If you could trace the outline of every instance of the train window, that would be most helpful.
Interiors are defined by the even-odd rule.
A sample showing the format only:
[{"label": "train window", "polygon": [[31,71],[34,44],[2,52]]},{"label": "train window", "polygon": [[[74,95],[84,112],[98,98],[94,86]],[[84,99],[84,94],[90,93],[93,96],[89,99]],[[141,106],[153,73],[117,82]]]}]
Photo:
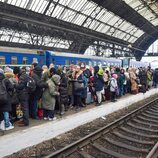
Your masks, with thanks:
[{"label": "train window", "polygon": [[75,61],[71,60],[71,64],[74,64],[74,62]]},{"label": "train window", "polygon": [[96,60],[95,62],[94,60],[94,66],[98,65],[97,64]]},{"label": "train window", "polygon": [[11,59],[11,64],[17,64],[17,57],[16,56],[12,56]]},{"label": "train window", "polygon": [[77,59],[76,64],[79,65],[81,61],[79,59],[78,61]]},{"label": "train window", "polygon": [[69,60],[65,60],[65,65],[69,65]]},{"label": "train window", "polygon": [[102,67],[102,63],[100,62],[98,62],[98,66],[101,67]]},{"label": "train window", "polygon": [[5,64],[5,57],[4,56],[0,56],[0,64]]},{"label": "train window", "polygon": [[88,65],[91,66],[92,66],[92,62],[90,60]]},{"label": "train window", "polygon": [[22,62],[23,64],[27,64],[28,62],[28,58],[27,57],[23,57],[23,61]]},{"label": "train window", "polygon": [[33,63],[38,63],[38,59],[37,58],[33,58],[32,64]]}]

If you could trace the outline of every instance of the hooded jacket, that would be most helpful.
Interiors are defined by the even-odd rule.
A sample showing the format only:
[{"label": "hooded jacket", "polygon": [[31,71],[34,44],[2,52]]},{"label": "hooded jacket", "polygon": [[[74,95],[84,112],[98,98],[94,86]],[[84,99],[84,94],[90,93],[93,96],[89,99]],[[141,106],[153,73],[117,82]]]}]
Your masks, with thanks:
[{"label": "hooded jacket", "polygon": [[40,66],[36,66],[33,71],[32,76],[32,77],[34,80],[36,84],[36,89],[33,94],[33,96],[37,98],[38,99],[40,99],[42,95],[43,89],[44,88],[48,88],[48,84],[42,80],[41,79],[42,75],[42,71],[43,71],[41,67]]},{"label": "hooded jacket", "polygon": [[44,109],[49,110],[54,110],[55,104],[56,101],[55,96],[59,95],[58,89],[58,85],[59,87],[61,77],[58,75],[54,75],[47,81],[48,85],[48,88],[45,89],[42,96],[42,105]]},{"label": "hooded jacket", "polygon": [[10,92],[12,92],[14,88],[10,81],[6,78],[5,78],[4,74],[0,73],[0,81],[1,83],[3,79],[4,81],[4,83],[6,87],[6,89],[8,93],[8,102],[4,105],[5,104],[0,105],[0,113],[4,112],[8,112],[11,111],[11,97],[9,93]]}]

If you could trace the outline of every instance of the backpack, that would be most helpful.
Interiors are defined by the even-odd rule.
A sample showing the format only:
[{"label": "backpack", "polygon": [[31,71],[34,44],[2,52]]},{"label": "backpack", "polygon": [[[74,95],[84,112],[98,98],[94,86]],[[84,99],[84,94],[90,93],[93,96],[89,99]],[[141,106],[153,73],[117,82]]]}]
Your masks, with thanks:
[{"label": "backpack", "polygon": [[32,77],[28,76],[27,85],[28,93],[33,93],[36,89],[36,83],[34,79]]},{"label": "backpack", "polygon": [[4,104],[8,103],[8,95],[6,87],[4,82],[4,78],[0,83],[0,104]]}]

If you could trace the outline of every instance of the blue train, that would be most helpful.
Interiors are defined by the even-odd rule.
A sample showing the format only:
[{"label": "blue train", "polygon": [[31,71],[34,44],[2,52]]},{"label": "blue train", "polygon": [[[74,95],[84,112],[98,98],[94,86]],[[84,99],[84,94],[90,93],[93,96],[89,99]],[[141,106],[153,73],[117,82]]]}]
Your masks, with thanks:
[{"label": "blue train", "polygon": [[45,65],[49,66],[52,63],[56,65],[67,65],[74,64],[76,65],[80,63],[80,62],[84,62],[86,65],[93,66],[97,65],[102,66],[110,66],[110,65],[122,67],[129,67],[127,66],[136,67],[146,67],[150,64],[141,62],[130,60],[113,59],[101,57],[91,56],[81,55],[79,54],[65,53],[50,51],[44,51],[32,50],[15,48],[1,47],[0,50],[0,66],[6,66],[4,65],[15,66],[29,66],[34,62],[38,62],[40,66]]}]

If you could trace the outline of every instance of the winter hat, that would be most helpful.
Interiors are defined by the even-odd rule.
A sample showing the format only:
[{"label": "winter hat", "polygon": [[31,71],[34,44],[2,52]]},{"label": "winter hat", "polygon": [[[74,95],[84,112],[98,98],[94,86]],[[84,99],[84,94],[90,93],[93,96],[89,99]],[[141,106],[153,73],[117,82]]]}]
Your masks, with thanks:
[{"label": "winter hat", "polygon": [[7,67],[4,68],[5,73],[12,73],[13,71],[11,68]]},{"label": "winter hat", "polygon": [[38,63],[33,63],[31,64],[35,67],[38,66]]},{"label": "winter hat", "polygon": [[21,67],[21,72],[26,72],[26,67],[22,66],[24,67]]},{"label": "winter hat", "polygon": [[60,78],[60,76],[55,74],[55,75],[52,76],[51,80],[57,85],[61,84],[60,83],[61,76]]},{"label": "winter hat", "polygon": [[94,72],[95,74],[98,73],[99,69],[99,66],[95,66],[94,68]]},{"label": "winter hat", "polygon": [[36,72],[42,72],[43,70],[40,66],[36,66],[33,71]]},{"label": "winter hat", "polygon": [[15,74],[19,74],[20,72],[20,68],[16,66],[13,68],[13,73]]},{"label": "winter hat", "polygon": [[118,78],[118,75],[116,74],[112,74],[112,77],[116,79]]},{"label": "winter hat", "polygon": [[0,67],[0,74],[4,74],[3,68],[2,70]]},{"label": "winter hat", "polygon": [[104,69],[99,69],[98,74],[99,75],[103,76],[104,71],[102,70]]},{"label": "winter hat", "polygon": [[52,68],[50,68],[49,72],[50,70],[50,74],[56,74],[56,70],[53,66]]}]

